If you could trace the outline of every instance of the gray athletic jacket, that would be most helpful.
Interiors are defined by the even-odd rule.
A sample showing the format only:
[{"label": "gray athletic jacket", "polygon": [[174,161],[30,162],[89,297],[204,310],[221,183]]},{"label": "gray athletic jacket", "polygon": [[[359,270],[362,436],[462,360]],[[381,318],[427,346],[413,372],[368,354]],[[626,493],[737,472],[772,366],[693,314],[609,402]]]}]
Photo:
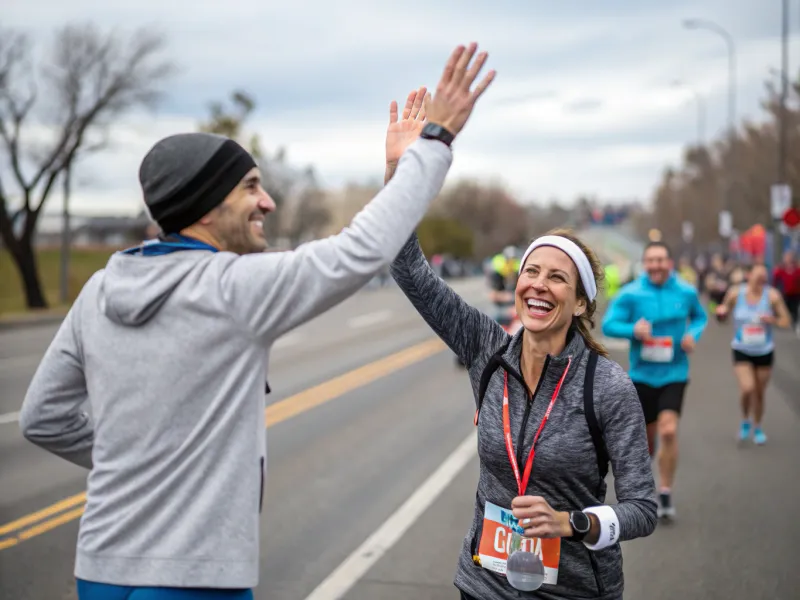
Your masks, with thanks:
[{"label": "gray athletic jacket", "polygon": [[[340,234],[299,246],[295,251],[236,255],[232,253],[191,250],[153,256],[118,253],[85,285],[52,342],[34,376],[21,409],[20,426],[26,438],[49,451],[89,469],[87,499],[78,534],[75,575],[85,580],[129,586],[249,588],[258,585],[260,542],[259,524],[266,471],[265,383],[271,347],[278,337],[328,310],[356,292],[392,261],[441,189],[452,160],[452,151],[439,141],[419,139],[405,151],[393,179]],[[92,419],[83,410],[90,404]]]},{"label": "gray athletic jacket", "polygon": [[643,414],[631,380],[617,363],[600,356],[596,369],[594,400],[595,414],[610,458],[618,503],[612,507],[620,526],[615,544],[594,552],[582,543],[563,538],[557,585],[544,585],[535,593],[522,593],[512,588],[503,577],[477,565],[473,560],[481,534],[485,501],[508,508],[517,493],[516,481],[506,451],[502,426],[503,370],[509,371],[510,421],[514,447],[523,464],[557,383],[564,372],[569,356],[573,359],[554,408],[536,446],[535,461],[526,494],[543,496],[556,511],[580,510],[604,504],[606,487],[599,474],[597,457],[584,411],[584,377],[590,353],[580,333],[573,333],[561,355],[549,357],[531,405],[520,449],[520,428],[524,421],[529,396],[522,384],[519,368],[523,328],[512,339],[493,319],[468,304],[431,270],[415,237],[411,238],[392,265],[392,275],[422,317],[466,365],[477,403],[483,373],[491,358],[504,347],[499,366],[488,381],[478,423],[480,474],[473,521],[462,548],[454,585],[474,598],[500,600],[526,598],[561,599],[586,598],[609,600],[621,597],[623,589],[622,556],[619,542],[649,535],[656,526],[655,486],[647,448]]}]

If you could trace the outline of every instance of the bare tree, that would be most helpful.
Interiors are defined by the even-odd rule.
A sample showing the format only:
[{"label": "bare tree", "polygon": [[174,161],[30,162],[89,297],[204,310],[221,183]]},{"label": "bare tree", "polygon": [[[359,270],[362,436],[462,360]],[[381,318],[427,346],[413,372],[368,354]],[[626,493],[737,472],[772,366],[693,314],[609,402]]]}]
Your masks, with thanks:
[{"label": "bare tree", "polygon": [[[34,69],[30,41],[24,34],[10,30],[0,30],[0,137],[11,172],[0,171],[0,234],[16,265],[23,283],[29,308],[47,307],[32,246],[38,218],[58,178],[69,170],[81,150],[90,146],[92,137],[126,112],[138,106],[152,106],[161,96],[160,86],[174,71],[173,64],[160,58],[166,42],[161,35],[142,28],[127,38],[116,32],[101,33],[91,24],[65,26],[56,32],[49,55],[39,70]],[[56,133],[50,144],[24,135],[26,127],[32,129],[38,125]],[[18,206],[12,210],[10,195],[4,183],[11,180],[19,191]]]},{"label": "bare tree", "polygon": [[521,245],[527,242],[531,236],[526,212],[509,193],[498,184],[484,185],[474,181],[464,180],[443,192],[434,205],[434,210],[443,216],[450,218],[463,225],[474,233],[474,250],[477,256],[486,256],[499,251],[506,245],[511,244]]},{"label": "bare tree", "polygon": [[237,90],[231,93],[232,109],[226,109],[220,101],[214,101],[209,105],[210,115],[208,120],[200,124],[200,131],[222,135],[237,141],[248,149],[257,161],[265,156],[263,152],[258,134],[251,135],[249,141],[245,143],[242,138],[244,134],[244,124],[255,109],[256,105],[255,99],[246,92],[241,90]]},{"label": "bare tree", "polygon": [[[727,135],[708,146],[690,146],[685,149],[682,167],[666,169],[654,194],[652,225],[660,229],[666,240],[679,247],[681,243],[681,221],[688,220],[694,223],[694,242],[702,247],[719,248],[718,215],[722,208],[722,188],[732,156],[736,156],[738,166],[732,180],[732,191],[729,204],[724,207],[732,213],[734,228],[743,231],[756,224],[768,226],[773,222],[770,213],[770,188],[778,171],[779,107],[778,94],[774,84],[767,82],[763,105],[768,117],[764,122],[745,122],[740,126],[734,139],[730,140]],[[793,85],[785,124],[789,149],[800,147],[800,79]],[[800,188],[800,152],[789,151],[786,175],[788,183],[795,192],[794,205],[800,203],[797,193]]]}]

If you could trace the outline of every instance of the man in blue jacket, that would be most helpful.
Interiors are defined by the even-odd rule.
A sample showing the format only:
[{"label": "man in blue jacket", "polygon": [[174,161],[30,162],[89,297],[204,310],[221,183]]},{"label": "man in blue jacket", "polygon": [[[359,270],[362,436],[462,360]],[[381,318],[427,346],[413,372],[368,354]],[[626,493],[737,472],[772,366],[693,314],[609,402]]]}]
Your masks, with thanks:
[{"label": "man in blue jacket", "polygon": [[644,412],[651,456],[654,450],[656,433],[658,436],[658,461],[660,476],[659,517],[670,518],[675,515],[671,494],[678,458],[677,431],[684,395],[689,378],[689,356],[703,332],[708,320],[695,288],[680,280],[673,271],[674,263],[668,246],[661,242],[651,242],[644,248],[643,265],[646,273],[624,287],[608,308],[601,327],[605,336],[630,340],[630,377],[634,383]]}]

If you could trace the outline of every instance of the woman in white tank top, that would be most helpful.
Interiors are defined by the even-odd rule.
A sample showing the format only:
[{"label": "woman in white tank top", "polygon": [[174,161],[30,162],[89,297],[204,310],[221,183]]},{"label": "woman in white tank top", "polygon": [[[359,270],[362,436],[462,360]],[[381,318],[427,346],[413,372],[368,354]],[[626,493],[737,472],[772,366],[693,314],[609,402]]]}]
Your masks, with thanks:
[{"label": "woman in white tank top", "polygon": [[716,314],[721,321],[732,313],[734,330],[732,342],[734,371],[741,393],[742,420],[738,439],[743,442],[750,438],[751,432],[755,443],[761,445],[767,440],[761,425],[764,412],[764,395],[771,375],[774,353],[773,327],[789,328],[791,323],[790,315],[779,292],[767,284],[767,271],[765,265],[757,264],[752,266],[746,281],[729,289],[722,303],[717,307]]}]

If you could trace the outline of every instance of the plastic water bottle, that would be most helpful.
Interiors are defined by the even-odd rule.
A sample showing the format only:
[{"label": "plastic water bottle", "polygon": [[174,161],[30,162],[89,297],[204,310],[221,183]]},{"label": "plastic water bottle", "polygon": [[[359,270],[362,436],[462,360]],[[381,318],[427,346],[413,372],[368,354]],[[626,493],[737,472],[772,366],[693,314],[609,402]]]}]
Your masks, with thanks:
[{"label": "plastic water bottle", "polygon": [[533,591],[542,586],[545,577],[544,566],[539,556],[534,553],[520,550],[521,537],[515,531],[512,536],[507,563],[506,576],[509,583],[514,588],[521,591]]}]

